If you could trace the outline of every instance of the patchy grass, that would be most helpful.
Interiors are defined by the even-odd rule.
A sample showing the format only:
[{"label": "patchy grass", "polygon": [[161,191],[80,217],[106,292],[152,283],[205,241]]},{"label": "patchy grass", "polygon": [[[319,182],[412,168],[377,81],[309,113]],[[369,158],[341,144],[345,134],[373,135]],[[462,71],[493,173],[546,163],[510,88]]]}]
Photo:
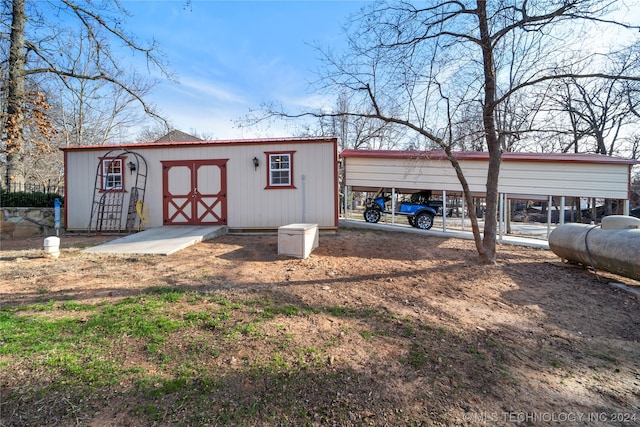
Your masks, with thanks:
[{"label": "patchy grass", "polygon": [[[429,361],[422,348],[412,343],[410,337],[418,333],[441,336],[430,328],[398,321],[391,324],[386,313],[368,309],[363,311],[337,307],[300,307],[272,298],[229,299],[201,293],[154,287],[137,296],[99,304],[85,304],[69,301],[15,306],[0,310],[0,331],[4,341],[0,351],[5,368],[16,367],[39,373],[32,381],[12,391],[5,397],[14,401],[28,389],[37,390],[37,396],[53,396],[61,392],[86,404],[86,408],[103,403],[100,396],[110,389],[115,405],[120,395],[144,402],[132,408],[120,408],[143,422],[167,421],[165,401],[180,408],[181,402],[190,402],[190,409],[183,419],[184,424],[201,423],[243,424],[254,416],[272,422],[297,425],[336,417],[334,413],[319,414],[318,399],[324,402],[337,398],[329,390],[351,369],[332,356],[332,351],[343,343],[339,336],[319,341],[318,346],[308,347],[306,337],[299,332],[288,332],[281,322],[297,316],[351,320],[373,319],[379,327],[371,330],[368,323],[348,328],[373,347],[377,339],[395,336],[405,340],[410,354],[404,363],[416,369],[425,368]],[[347,405],[338,414],[338,419],[348,419]],[[44,377],[51,379],[40,385],[37,380]],[[257,392],[244,395],[245,388]],[[361,375],[352,372],[354,382]],[[48,408],[41,408],[43,420]],[[246,352],[244,348],[254,348],[255,352]],[[308,397],[300,400],[301,393]]]},{"label": "patchy grass", "polygon": [[609,287],[582,270],[559,265],[547,251],[502,247],[498,266],[476,264],[472,242],[418,235],[342,230],[336,236],[322,236],[321,244],[306,261],[278,256],[276,236],[227,236],[189,248],[171,257],[93,255],[66,248],[58,260],[45,259],[33,251],[1,252],[0,270],[0,425],[277,426],[396,426],[504,425],[506,418],[527,415],[571,417],[583,414],[620,414],[612,425],[636,425],[638,419],[637,362],[640,358],[640,329],[629,326],[639,322],[640,304],[637,297]]}]

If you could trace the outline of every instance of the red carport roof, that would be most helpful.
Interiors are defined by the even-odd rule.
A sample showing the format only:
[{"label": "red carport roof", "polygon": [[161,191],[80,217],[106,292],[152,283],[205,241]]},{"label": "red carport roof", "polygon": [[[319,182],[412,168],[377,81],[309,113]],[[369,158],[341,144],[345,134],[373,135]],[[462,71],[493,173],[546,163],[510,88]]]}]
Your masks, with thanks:
[{"label": "red carport roof", "polygon": [[[502,154],[502,161],[568,162],[610,164],[621,164],[636,165],[640,164],[639,160],[626,159],[597,154],[553,153],[535,153],[513,152],[507,152]],[[341,157],[346,158],[366,158],[399,159],[447,160],[447,157],[443,150],[431,151],[403,150],[362,150],[346,149],[341,152]],[[454,157],[459,160],[489,160],[489,152],[466,151],[464,152],[453,152]]]}]

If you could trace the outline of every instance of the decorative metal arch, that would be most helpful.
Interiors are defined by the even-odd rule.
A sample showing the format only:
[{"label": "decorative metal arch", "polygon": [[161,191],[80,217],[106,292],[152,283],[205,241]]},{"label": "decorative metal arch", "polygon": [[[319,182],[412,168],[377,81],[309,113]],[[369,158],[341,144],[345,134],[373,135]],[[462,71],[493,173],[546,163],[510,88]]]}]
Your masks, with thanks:
[{"label": "decorative metal arch", "polygon": [[[87,232],[132,232],[140,228],[141,219],[136,208],[138,202],[144,203],[144,199],[148,172],[147,163],[143,156],[136,152],[123,148],[116,148],[107,152],[101,157],[96,169],[90,218]],[[104,166],[104,160],[110,161],[121,160],[122,184],[118,187],[113,187],[106,185],[107,171]],[[124,202],[128,202],[126,212]]]}]

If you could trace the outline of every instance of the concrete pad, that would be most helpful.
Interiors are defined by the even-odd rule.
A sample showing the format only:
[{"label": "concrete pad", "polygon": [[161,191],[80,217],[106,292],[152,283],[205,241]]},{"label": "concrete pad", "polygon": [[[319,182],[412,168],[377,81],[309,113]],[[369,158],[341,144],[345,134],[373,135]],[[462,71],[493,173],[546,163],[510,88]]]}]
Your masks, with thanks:
[{"label": "concrete pad", "polygon": [[138,233],[133,234],[90,248],[86,249],[82,252],[89,253],[139,254],[169,255],[185,248],[227,233],[227,226],[164,226],[146,230]]},{"label": "concrete pad", "polygon": [[[457,238],[471,240],[475,239],[471,231],[465,231],[455,230],[439,231],[435,226],[430,230],[423,230],[403,224],[368,223],[363,220],[347,219],[340,219],[338,224],[342,227],[363,228],[378,230],[412,233],[431,235],[448,238]],[[502,244],[508,244],[545,249],[549,249],[548,241],[534,238],[519,237],[513,236],[503,236],[501,240],[497,235],[497,243]]]}]

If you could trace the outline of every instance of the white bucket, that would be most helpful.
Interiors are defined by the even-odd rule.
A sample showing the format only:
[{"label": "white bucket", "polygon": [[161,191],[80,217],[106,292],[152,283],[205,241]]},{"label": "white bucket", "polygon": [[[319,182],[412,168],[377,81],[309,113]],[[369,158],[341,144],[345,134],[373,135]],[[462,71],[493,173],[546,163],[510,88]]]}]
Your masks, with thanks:
[{"label": "white bucket", "polygon": [[53,236],[45,238],[44,243],[44,248],[45,256],[53,258],[58,258],[59,254],[60,239],[56,236]]}]

